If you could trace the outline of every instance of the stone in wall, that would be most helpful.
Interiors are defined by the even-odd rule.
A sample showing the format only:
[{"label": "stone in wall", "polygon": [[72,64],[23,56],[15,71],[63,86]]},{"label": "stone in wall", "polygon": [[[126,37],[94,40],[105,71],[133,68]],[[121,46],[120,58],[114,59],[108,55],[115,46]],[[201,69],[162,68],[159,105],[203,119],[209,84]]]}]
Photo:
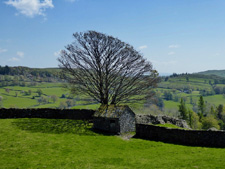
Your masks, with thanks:
[{"label": "stone in wall", "polygon": [[175,125],[177,125],[179,127],[190,129],[190,128],[186,122],[185,120],[175,118],[163,115],[156,116],[148,114],[149,115],[136,115],[136,123],[139,124],[162,124],[169,123]]}]

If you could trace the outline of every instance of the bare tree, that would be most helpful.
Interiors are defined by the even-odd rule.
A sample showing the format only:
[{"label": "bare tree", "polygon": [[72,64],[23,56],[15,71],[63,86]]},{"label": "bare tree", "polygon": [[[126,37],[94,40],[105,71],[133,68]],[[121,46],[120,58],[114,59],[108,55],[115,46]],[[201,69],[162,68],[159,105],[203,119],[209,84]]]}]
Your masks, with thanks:
[{"label": "bare tree", "polygon": [[138,101],[151,97],[152,90],[156,85],[158,81],[158,74],[156,70],[153,70],[152,64],[148,61],[137,51],[130,45],[119,40],[119,39],[94,31],[90,31],[86,32],[76,33],[72,36],[76,39],[73,43],[66,46],[66,50],[61,50],[61,56],[57,59],[60,63],[58,67],[62,68],[64,77],[69,83],[68,87],[74,94],[84,94],[93,98],[101,104],[114,104]]}]

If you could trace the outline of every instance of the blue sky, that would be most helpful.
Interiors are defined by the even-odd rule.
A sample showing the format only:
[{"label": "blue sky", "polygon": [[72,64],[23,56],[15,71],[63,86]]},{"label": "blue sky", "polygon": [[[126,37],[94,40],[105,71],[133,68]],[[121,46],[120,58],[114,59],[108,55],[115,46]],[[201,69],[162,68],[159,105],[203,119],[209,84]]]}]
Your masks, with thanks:
[{"label": "blue sky", "polygon": [[121,0],[1,0],[0,5],[0,65],[39,67],[58,67],[57,59],[59,51],[65,46],[73,41],[72,34],[76,32],[91,30],[97,31],[111,35],[134,46],[138,50],[150,61],[158,72],[169,73],[181,73],[186,72],[190,73],[207,70],[218,69],[225,69],[225,0]]}]

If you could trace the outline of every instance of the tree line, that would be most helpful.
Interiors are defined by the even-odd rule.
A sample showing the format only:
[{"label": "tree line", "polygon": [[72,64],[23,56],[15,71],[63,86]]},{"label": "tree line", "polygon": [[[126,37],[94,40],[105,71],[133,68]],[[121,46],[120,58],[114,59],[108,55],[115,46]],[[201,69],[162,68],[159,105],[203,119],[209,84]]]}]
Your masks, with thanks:
[{"label": "tree line", "polygon": [[15,67],[3,66],[0,65],[0,75],[13,75],[11,76],[18,75],[24,75],[28,76],[29,74],[29,76],[40,77],[44,78],[47,77],[60,77],[59,69],[54,69],[52,68],[46,69],[30,68],[21,66]]},{"label": "tree line", "polygon": [[186,120],[191,128],[196,129],[205,129],[214,128],[224,130],[225,128],[225,110],[223,105],[221,104],[218,106],[217,107],[211,106],[209,110],[207,110],[207,106],[203,96],[200,96],[198,102],[197,106],[197,110],[196,112],[192,110],[187,108],[185,102],[183,98],[180,99],[180,103],[178,107],[178,110],[180,114],[179,117],[184,120]]},{"label": "tree line", "polygon": [[187,82],[189,82],[189,79],[192,78],[200,78],[208,80],[208,82],[210,85],[221,84],[225,84],[225,78],[223,77],[222,77],[215,75],[211,74],[213,75],[209,75],[194,73],[195,74],[183,73],[180,74],[174,73],[173,74],[169,76],[163,77],[165,81],[168,81],[169,79],[170,78],[185,77]]}]

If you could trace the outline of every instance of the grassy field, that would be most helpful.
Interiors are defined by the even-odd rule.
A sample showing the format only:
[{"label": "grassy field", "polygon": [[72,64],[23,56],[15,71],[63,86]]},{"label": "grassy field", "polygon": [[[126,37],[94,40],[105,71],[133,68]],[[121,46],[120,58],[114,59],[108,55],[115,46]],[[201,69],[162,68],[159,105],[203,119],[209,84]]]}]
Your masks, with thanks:
[{"label": "grassy field", "polygon": [[[54,108],[58,106],[63,99],[60,98],[60,96],[66,92],[62,90],[61,84],[57,83],[42,83],[36,86],[28,87],[14,86],[4,87],[0,88],[0,94],[3,98],[3,106],[7,108],[13,107],[20,108],[39,108],[50,107]],[[53,95],[55,95],[59,97],[58,101],[54,103],[50,100],[49,103],[45,104],[39,104],[37,101],[38,97],[39,99],[37,92],[36,94],[37,89],[41,89],[43,91],[43,95],[41,96],[47,97]],[[30,91],[28,90],[31,90],[31,94],[29,95],[25,95],[24,92]],[[7,88],[11,90],[8,92],[5,91],[6,87]],[[17,97],[16,95],[17,92]]]},{"label": "grassy field", "polygon": [[178,77],[174,78],[169,78],[169,80],[167,81],[162,81],[159,85],[160,88],[171,89],[180,89],[187,88],[187,87],[192,89],[193,90],[205,90],[207,91],[212,89],[211,85],[209,84],[208,79],[200,78],[189,78],[189,81],[187,81],[185,77]]},{"label": "grassy field", "polygon": [[225,164],[223,156],[225,152],[225,149],[215,148],[191,147],[144,140],[132,138],[131,140],[124,139],[120,136],[109,136],[96,133],[90,130],[91,126],[85,126],[81,121],[45,119],[0,119],[0,168],[99,168],[116,168],[114,169],[123,168],[176,168],[224,168]]},{"label": "grassy field", "polygon": [[[187,81],[187,76],[183,76],[173,77],[168,78],[167,81],[163,80],[158,84],[158,88],[156,90],[157,94],[162,98],[164,98],[164,106],[163,108],[165,113],[169,112],[170,115],[175,114],[177,114],[178,108],[179,103],[180,105],[180,100],[182,97],[185,101],[187,108],[196,111],[199,99],[200,96],[203,95],[205,103],[208,108],[212,106],[215,108],[219,106],[219,104],[221,104],[225,106],[225,97],[221,94],[215,94],[215,90],[214,92],[215,87],[220,87],[222,91],[222,89],[225,85],[223,84],[213,84],[214,80],[207,76],[193,77],[190,75]],[[164,93],[168,92],[166,93],[170,92],[173,96],[172,100],[165,100]]]},{"label": "grassy field", "polygon": [[[69,99],[75,102],[73,105],[68,107],[74,109],[97,109],[100,105],[95,103],[90,103],[89,101],[84,99],[84,96],[74,96],[74,99],[69,98],[69,91],[62,88],[62,83],[50,83],[42,82],[44,83],[39,83],[35,86],[26,87],[16,86],[0,87],[0,94],[3,98],[3,107],[8,108],[12,107],[17,108],[60,108],[60,103],[65,102]],[[213,90],[213,86],[209,84],[209,79],[205,78],[200,78],[190,77],[188,81],[184,76],[180,76],[175,78],[169,78],[168,81],[164,81],[160,82],[155,90],[159,97],[164,98],[164,102],[163,113],[177,116],[178,112],[178,107],[181,98],[185,98],[186,106],[192,110],[194,103],[196,106],[199,99],[200,94],[200,90],[211,91]],[[211,96],[204,96],[204,100],[211,105],[215,107],[221,104],[225,104],[225,97],[222,95],[213,95]],[[48,103],[38,103],[39,95],[35,92],[40,88],[43,92],[43,96],[48,98],[52,95],[56,95],[59,99],[54,103],[50,98]],[[129,104],[129,105],[133,110],[137,110],[138,113],[143,111],[141,110],[145,107],[145,102],[141,102],[143,103]],[[173,100],[165,100],[164,96],[164,92],[169,92],[173,94]],[[21,92],[26,92],[30,90],[33,92],[29,95],[25,95]],[[11,89],[9,93],[4,90],[7,88]],[[188,89],[192,89],[190,93],[184,91]],[[216,86],[223,87],[225,86],[221,84],[217,84]],[[63,94],[67,97],[61,98]]]},{"label": "grassy field", "polygon": [[221,104],[225,104],[225,97],[222,95],[214,95],[212,96],[206,96],[204,97],[205,101],[207,101],[209,103],[217,105]]},{"label": "grassy field", "polygon": [[[58,108],[60,104],[60,102],[66,102],[66,100],[73,100],[77,98],[74,95],[74,99],[68,98],[70,94],[69,95],[69,91],[62,88],[62,84],[58,83],[40,83],[36,86],[27,87],[15,86],[1,87],[0,90],[0,94],[3,98],[3,107],[8,108]],[[88,109],[97,109],[99,106],[99,104],[89,104],[87,103],[89,102],[81,100],[87,98],[84,96],[79,96],[79,99],[75,101],[75,105],[70,108],[79,109],[83,108]],[[40,98],[37,93],[37,89],[41,89],[43,93],[42,96],[45,97],[49,98],[49,102],[39,104],[37,100],[39,98]],[[49,97],[53,95],[57,95],[58,99],[55,103]],[[25,95],[24,92],[30,91],[28,90],[32,90],[30,95]],[[66,98],[61,98],[61,97],[64,93],[65,97]],[[7,93],[5,89],[10,89],[9,93],[8,91]]]}]

